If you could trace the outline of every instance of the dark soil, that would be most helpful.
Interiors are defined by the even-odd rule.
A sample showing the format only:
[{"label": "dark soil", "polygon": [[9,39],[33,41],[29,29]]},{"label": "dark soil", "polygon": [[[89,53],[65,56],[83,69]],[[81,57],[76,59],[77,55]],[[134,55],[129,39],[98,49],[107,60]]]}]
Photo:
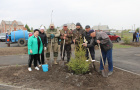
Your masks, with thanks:
[{"label": "dark soil", "polygon": [[[4,68],[0,68],[0,82],[12,85],[26,87],[24,88],[29,88],[45,90],[140,90],[140,76],[135,75],[130,73],[119,70],[115,68],[114,69],[114,73],[110,76],[107,78],[102,77],[99,73],[93,70],[92,69],[92,73],[83,75],[75,75],[71,73],[68,72],[66,65],[65,67],[61,67],[58,65],[53,65],[53,67],[49,67],[49,71],[47,72],[43,72],[41,68],[40,69],[39,71],[35,70],[32,66],[33,71],[31,72],[30,72],[26,69],[29,67],[25,66],[13,66]],[[98,68],[99,64],[98,63],[94,63],[96,64],[96,68]]]},{"label": "dark soil", "polygon": [[130,45],[136,47],[140,47],[140,42],[132,42],[128,44],[122,43],[120,44],[124,45]]}]

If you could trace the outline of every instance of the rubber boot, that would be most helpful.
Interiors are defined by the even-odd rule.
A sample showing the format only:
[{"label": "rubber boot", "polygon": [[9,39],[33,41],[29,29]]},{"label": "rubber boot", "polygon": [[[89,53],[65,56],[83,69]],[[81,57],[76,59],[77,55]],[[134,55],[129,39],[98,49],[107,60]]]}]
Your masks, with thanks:
[{"label": "rubber boot", "polygon": [[58,59],[56,58],[54,58],[54,64],[58,64],[56,60]]}]

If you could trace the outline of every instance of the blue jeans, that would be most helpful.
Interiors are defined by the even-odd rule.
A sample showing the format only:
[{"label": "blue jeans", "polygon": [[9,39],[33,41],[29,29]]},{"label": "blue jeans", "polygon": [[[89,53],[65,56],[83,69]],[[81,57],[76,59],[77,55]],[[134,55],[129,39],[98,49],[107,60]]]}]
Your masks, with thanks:
[{"label": "blue jeans", "polygon": [[[108,61],[108,67],[109,71],[113,71],[113,66],[112,53],[112,49],[111,49],[107,51],[101,50],[103,58],[104,64],[106,63],[106,57]],[[103,68],[102,59],[100,57],[100,70],[101,70],[105,69]]]},{"label": "blue jeans", "polygon": [[137,36],[136,41],[139,42],[139,37],[138,38]]}]

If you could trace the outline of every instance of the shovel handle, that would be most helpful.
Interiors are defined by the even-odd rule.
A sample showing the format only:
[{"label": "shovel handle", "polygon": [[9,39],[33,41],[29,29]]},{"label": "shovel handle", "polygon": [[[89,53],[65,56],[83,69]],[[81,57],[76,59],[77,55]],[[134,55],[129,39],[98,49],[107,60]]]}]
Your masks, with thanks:
[{"label": "shovel handle", "polygon": [[103,67],[105,67],[102,54],[99,42],[98,44],[100,52],[103,65]]},{"label": "shovel handle", "polygon": [[64,57],[63,52],[64,54],[64,50],[65,42],[65,38],[63,44],[62,55],[62,59]]}]

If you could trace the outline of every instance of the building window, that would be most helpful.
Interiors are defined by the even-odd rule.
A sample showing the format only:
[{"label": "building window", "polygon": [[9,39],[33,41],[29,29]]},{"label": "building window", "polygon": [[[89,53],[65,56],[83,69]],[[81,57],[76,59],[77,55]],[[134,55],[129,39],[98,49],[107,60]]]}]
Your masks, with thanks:
[{"label": "building window", "polygon": [[8,28],[7,31],[8,32],[9,32]]},{"label": "building window", "polygon": [[17,26],[15,22],[13,25],[15,28]]}]

